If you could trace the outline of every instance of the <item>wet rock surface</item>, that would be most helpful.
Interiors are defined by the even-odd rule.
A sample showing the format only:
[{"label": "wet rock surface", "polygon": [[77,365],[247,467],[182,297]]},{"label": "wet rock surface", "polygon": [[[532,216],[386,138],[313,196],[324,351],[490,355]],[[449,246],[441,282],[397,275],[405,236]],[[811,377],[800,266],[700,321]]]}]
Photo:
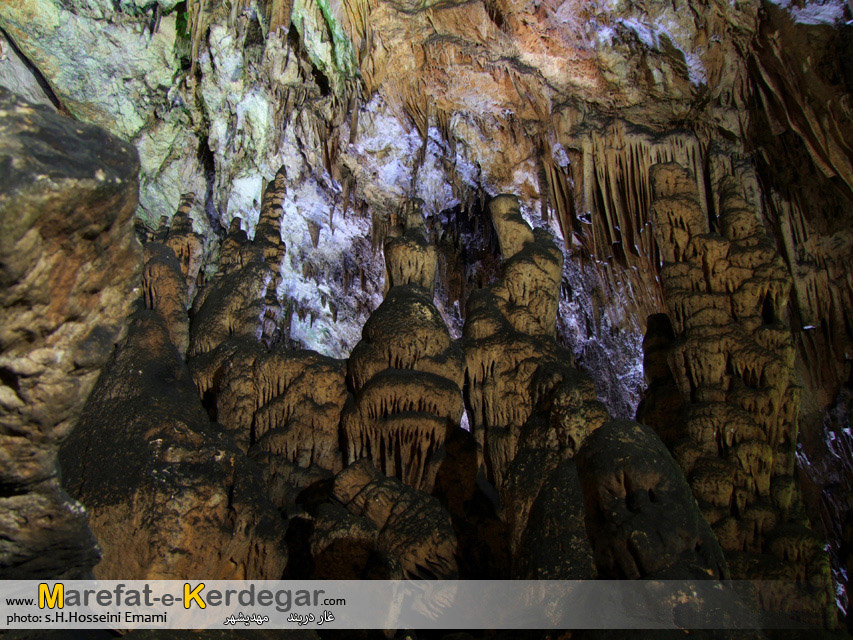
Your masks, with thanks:
[{"label": "wet rock surface", "polygon": [[73,121],[44,106],[33,105],[0,88],[0,162],[3,178],[0,185],[0,385],[0,511],[0,571],[4,578],[81,577],[89,574],[98,557],[82,506],[69,498],[60,486],[56,455],[61,442],[71,432],[114,344],[122,338],[131,301],[137,296],[142,253],[133,231],[132,217],[136,206],[138,160],[133,148],[96,127]]},{"label": "wet rock surface", "polygon": [[[33,219],[14,213],[3,237],[3,346],[28,363],[0,364],[11,492],[3,500],[42,495],[42,513],[68,514],[46,539],[14,510],[7,522],[32,551],[47,543],[82,571],[94,560],[79,516],[57,487],[52,451],[69,430],[114,343],[122,344],[82,414],[87,439],[101,443],[108,424],[125,428],[124,442],[103,441],[104,456],[138,452],[132,472],[145,505],[170,525],[135,571],[223,570],[223,575],[394,577],[442,574],[466,577],[723,576],[788,578],[792,589],[759,593],[763,608],[788,611],[813,625],[833,626],[832,599],[844,613],[849,566],[849,416],[853,183],[850,108],[851,8],[844,0],[580,2],[277,2],[245,0],[205,3],[28,0],[0,5],[0,82],[78,119],[74,128],[11,150],[9,169],[68,178]],[[125,494],[93,491],[98,453],[71,435],[70,480],[105,533],[103,569],[116,570],[114,541],[125,533],[118,512],[147,532]],[[113,145],[82,123],[97,123],[128,140],[140,156],[137,231],[146,244],[141,282],[121,227],[136,187]],[[237,496],[234,505],[201,507],[203,527],[225,527],[216,550],[178,560],[162,550],[169,544],[192,547],[177,529],[191,507],[224,492]],[[130,297],[140,297],[128,341],[120,333]],[[346,486],[380,498],[382,511],[370,511]],[[175,476],[157,487],[143,478],[162,466]],[[182,504],[163,502],[162,486],[182,493]],[[90,169],[100,167],[104,184],[84,185]],[[399,509],[431,513],[432,531],[424,520]]]},{"label": "wet rock surface", "polygon": [[[716,231],[709,230],[708,217],[701,211],[693,175],[676,163],[652,167],[655,231],[665,260],[661,277],[672,320],[672,335],[664,336],[667,327],[647,339],[647,356],[657,383],[656,402],[671,378],[682,396],[680,410],[668,417],[649,408],[648,418],[663,417],[661,429],[692,486],[703,513],[726,552],[734,576],[739,579],[769,580],[780,575],[788,575],[790,589],[776,585],[761,595],[766,607],[794,612],[814,624],[833,625],[834,608],[828,558],[818,537],[809,530],[794,473],[800,392],[793,378],[794,347],[792,336],[782,317],[792,284],[789,274],[765,232],[754,206],[743,193],[751,177],[748,171],[723,176],[716,190],[720,196]],[[660,356],[665,350],[669,376]]]}]

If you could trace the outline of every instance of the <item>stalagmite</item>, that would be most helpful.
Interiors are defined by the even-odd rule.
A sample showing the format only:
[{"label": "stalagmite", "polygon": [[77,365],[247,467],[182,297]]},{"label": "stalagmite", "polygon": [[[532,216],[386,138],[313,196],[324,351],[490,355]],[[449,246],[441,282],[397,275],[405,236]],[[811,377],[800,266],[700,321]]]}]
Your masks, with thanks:
[{"label": "stalagmite", "polygon": [[186,305],[187,291],[186,279],[181,269],[181,264],[172,249],[168,246],[157,243],[147,243],[145,247],[144,266],[142,279],[143,297],[146,309],[156,310],[163,318],[167,325],[172,342],[183,357],[186,353],[189,341],[189,322]]},{"label": "stalagmite", "polygon": [[[501,497],[501,515],[508,529],[512,575],[519,578],[544,578],[647,577],[665,575],[726,577],[728,570],[708,525],[704,522],[684,480],[661,440],[637,423],[610,421],[606,408],[598,401],[592,381],[573,367],[571,356],[556,345],[554,331],[563,257],[546,232],[531,229],[520,215],[518,200],[506,195],[495,198],[489,205],[504,261],[501,278],[488,288],[470,295],[464,333],[466,364],[466,396],[474,437],[482,449],[482,463]],[[636,500],[634,485],[614,492],[615,480],[647,488],[645,503]],[[679,521],[686,538],[668,535],[671,517]],[[656,541],[644,549],[641,540]]]},{"label": "stalagmite", "polygon": [[397,478],[415,488],[429,491],[434,481],[441,448],[448,435],[459,426],[463,410],[461,393],[463,364],[461,355],[432,300],[437,264],[435,247],[428,242],[420,201],[409,201],[404,207],[388,234],[385,244],[387,294],[384,301],[365,324],[362,340],[353,351],[347,365],[347,380],[355,395],[343,413],[342,424],[345,437],[347,463],[368,457],[386,475]]},{"label": "stalagmite", "polygon": [[194,232],[189,214],[195,201],[195,193],[189,193],[183,195],[179,206],[169,225],[164,243],[173,250],[181,265],[181,271],[186,281],[187,291],[185,305],[190,306],[196,291],[204,254],[204,237],[200,234]]},{"label": "stalagmite", "polygon": [[280,229],[284,191],[284,172],[282,168],[267,187],[262,200],[260,216],[253,241],[248,241],[246,233],[240,228],[239,218],[233,218],[227,237],[222,243],[218,271],[199,293],[194,301],[188,354],[191,358],[211,351],[231,336],[254,337],[259,335],[268,346],[280,342],[283,310],[277,291],[281,278],[281,265],[286,249],[281,238]]},{"label": "stalagmite", "polygon": [[[661,382],[671,374],[680,392],[681,404],[675,402],[676,415],[646,414],[652,425],[661,429],[690,481],[705,518],[711,523],[728,559],[734,578],[769,581],[783,562],[792,567],[792,580],[785,588],[757,582],[763,605],[790,613],[816,624],[831,624],[834,607],[826,555],[794,541],[784,531],[805,518],[795,493],[774,506],[770,500],[774,486],[793,486],[798,391],[793,378],[794,352],[791,333],[782,320],[792,282],[764,231],[758,214],[745,198],[738,182],[730,175],[721,177],[718,183],[720,234],[709,230],[692,174],[676,162],[652,166],[653,217],[657,240],[665,260],[661,277],[675,335],[666,344],[669,371],[663,370],[659,355],[654,375]],[[809,541],[815,536],[806,529],[802,529]]]},{"label": "stalagmite", "polygon": [[531,229],[521,216],[517,198],[503,194],[492,200],[489,206],[504,260],[502,277],[489,288],[473,292],[469,297],[463,336],[466,362],[466,397],[474,435],[483,450],[487,470],[499,488],[509,464],[515,456],[520,429],[532,412],[534,400],[530,390],[534,375],[542,361],[559,359],[560,353],[553,339],[563,256],[545,231]]}]

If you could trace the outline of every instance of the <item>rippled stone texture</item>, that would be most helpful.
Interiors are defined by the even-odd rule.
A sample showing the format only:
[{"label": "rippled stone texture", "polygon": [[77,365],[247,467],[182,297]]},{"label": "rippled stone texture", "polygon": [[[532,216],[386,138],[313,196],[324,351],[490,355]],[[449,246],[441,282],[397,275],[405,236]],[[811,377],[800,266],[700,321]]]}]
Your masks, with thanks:
[{"label": "rippled stone texture", "polygon": [[503,262],[501,278],[489,287],[473,292],[469,298],[463,336],[466,364],[466,398],[474,436],[482,449],[489,475],[500,489],[509,464],[516,455],[520,430],[533,411],[533,379],[541,363],[571,356],[559,352],[554,339],[562,256],[548,233],[543,230],[532,230],[521,216],[517,197],[501,194],[489,204],[492,221],[498,234]]},{"label": "rippled stone texture", "polygon": [[124,333],[131,302],[138,294],[141,251],[133,231],[132,217],[137,203],[137,156],[133,148],[93,126],[71,120],[46,107],[32,105],[0,88],[0,287],[0,514],[0,574],[3,578],[84,577],[98,558],[82,507],[60,489],[56,456],[59,444],[72,431],[101,368]]},{"label": "rippled stone texture", "polygon": [[336,477],[332,494],[354,515],[365,518],[375,526],[378,532],[376,539],[377,549],[397,559],[406,578],[435,579],[453,579],[458,577],[456,554],[457,541],[448,515],[436,499],[405,485],[395,478],[389,478],[377,471],[369,460],[364,459],[350,465]]},{"label": "rippled stone texture", "polygon": [[432,300],[436,271],[436,250],[428,241],[420,202],[407,203],[401,214],[399,225],[392,229],[385,244],[387,283],[388,291],[384,301],[365,324],[362,341],[354,348],[347,365],[347,379],[355,397],[344,411],[342,425],[345,436],[347,463],[367,457],[386,475],[397,478],[415,488],[431,491],[439,465],[438,455],[448,435],[459,426],[463,411],[461,388],[463,366],[461,353]]},{"label": "rippled stone texture", "polygon": [[[715,186],[719,199],[718,231],[709,229],[708,217],[700,207],[694,175],[676,163],[655,165],[651,173],[655,202],[651,213],[663,257],[662,282],[672,324],[670,337],[647,339],[648,358],[658,395],[674,381],[682,400],[671,405],[678,412],[668,416],[649,408],[648,417],[662,420],[661,431],[689,479],[703,512],[725,551],[734,577],[741,579],[768,580],[786,577],[788,582],[759,587],[764,607],[791,613],[811,623],[832,626],[835,612],[828,560],[821,541],[809,528],[794,473],[801,388],[794,383],[793,368],[795,353],[791,332],[783,320],[792,281],[785,263],[766,234],[754,203],[748,200],[743,190],[750,180],[750,170],[739,164]],[[661,350],[667,355],[668,372],[662,363]]]}]

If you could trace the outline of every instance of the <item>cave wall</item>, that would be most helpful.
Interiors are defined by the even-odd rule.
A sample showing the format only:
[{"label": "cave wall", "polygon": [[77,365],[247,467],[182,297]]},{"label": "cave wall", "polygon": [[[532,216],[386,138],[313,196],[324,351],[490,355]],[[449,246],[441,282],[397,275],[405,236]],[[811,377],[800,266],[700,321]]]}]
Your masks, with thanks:
[{"label": "cave wall", "polygon": [[47,106],[32,104],[0,87],[0,164],[4,168],[0,195],[0,250],[3,256],[0,271],[0,425],[0,510],[0,559],[5,579],[52,575],[69,578],[87,578],[98,559],[97,545],[89,530],[84,507],[64,491],[57,458],[60,445],[73,429],[110,353],[127,331],[127,316],[139,291],[141,250],[133,230],[133,215],[136,207],[138,160],[133,147],[95,126],[71,121]]},{"label": "cave wall", "polygon": [[[639,420],[653,427],[675,456],[725,552],[782,549],[789,566],[809,566],[802,550],[828,535],[839,604],[845,611],[851,504],[839,487],[851,483],[848,417],[853,294],[850,225],[853,206],[849,5],[839,0],[708,2],[429,2],[232,0],[211,6],[193,0],[30,0],[0,6],[0,83],[60,114],[100,126],[131,143],[140,158],[137,233],[146,243],[142,306],[157,315],[158,339],[174,364],[169,375],[195,384],[190,432],[224,438],[241,471],[225,471],[226,484],[266,482],[272,504],[245,506],[249,513],[273,514],[318,481],[346,511],[311,503],[294,519],[317,532],[314,557],[336,558],[340,538],[359,531],[364,555],[356,571],[407,572],[381,532],[386,515],[367,514],[333,478],[355,460],[368,457],[382,474],[442,496],[459,549],[478,536],[489,541],[492,566],[531,575],[537,544],[526,522],[547,520],[549,498],[568,490],[585,527],[620,527],[590,522],[588,474],[573,464],[576,449],[612,417]],[[411,433],[441,433],[424,452],[412,477],[375,438],[411,406],[425,381],[393,379],[394,353],[426,377],[433,361],[452,364],[432,386],[438,402],[412,423]],[[483,465],[503,510],[478,493],[481,516],[468,523],[447,480],[469,470],[442,464],[439,455]],[[381,329],[389,316],[402,321],[420,306],[430,309],[420,348],[403,353]],[[687,172],[677,195],[656,193],[655,168],[674,164]],[[604,566],[610,550],[588,549],[580,536],[572,567]],[[792,519],[810,531],[790,545],[768,533]],[[574,382],[558,398],[529,390],[567,376]],[[347,481],[399,493],[363,469]],[[818,607],[828,608],[825,562],[809,550],[823,585]],[[512,214],[495,213],[501,192],[518,196]],[[248,561],[242,555],[236,564],[278,571],[283,560]],[[781,484],[805,495],[803,509],[788,502]],[[728,244],[758,240],[734,262]],[[549,429],[569,434],[562,445],[547,444]],[[530,280],[525,261],[536,262],[546,275]],[[271,515],[270,541],[288,523]],[[417,231],[407,226],[413,202],[419,202]],[[737,427],[711,438],[710,423]],[[337,442],[339,421],[346,425],[343,447]],[[667,198],[690,200],[667,211]],[[493,394],[515,395],[505,407]],[[299,415],[305,401],[318,411]],[[759,309],[743,311],[757,295]]]}]

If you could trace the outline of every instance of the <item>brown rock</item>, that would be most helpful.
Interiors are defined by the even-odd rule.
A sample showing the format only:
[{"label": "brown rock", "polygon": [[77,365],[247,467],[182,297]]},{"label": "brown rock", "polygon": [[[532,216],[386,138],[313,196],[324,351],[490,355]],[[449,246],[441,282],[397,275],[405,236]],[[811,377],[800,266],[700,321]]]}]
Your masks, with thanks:
[{"label": "brown rock", "polygon": [[450,518],[436,499],[403,484],[398,479],[386,477],[376,470],[369,460],[363,459],[350,465],[336,477],[332,495],[347,507],[349,512],[370,522],[379,530],[376,543],[377,548],[398,560],[407,578],[433,579],[452,579],[458,577],[458,567],[456,558],[457,544]]},{"label": "brown rock", "polygon": [[520,431],[534,409],[533,379],[541,363],[559,358],[553,339],[562,266],[562,255],[546,232],[531,230],[519,213],[518,201],[513,196],[502,195],[490,202],[490,210],[499,238],[504,260],[501,278],[488,288],[474,292],[469,297],[463,334],[466,363],[466,399],[475,437],[482,448],[487,472],[500,490],[507,468],[516,454]]},{"label": "brown rock", "polygon": [[[691,173],[674,163],[654,166],[651,172],[654,196],[655,233],[666,261],[661,276],[675,337],[658,348],[668,349],[668,365],[682,399],[681,420],[646,411],[645,417],[664,433],[689,477],[694,493],[728,557],[733,558],[732,574],[739,579],[770,580],[783,566],[766,556],[780,558],[796,585],[761,597],[764,606],[781,610],[814,624],[834,624],[828,561],[821,551],[785,533],[801,517],[802,507],[787,488],[794,468],[794,447],[797,437],[800,392],[793,379],[794,347],[790,332],[782,320],[791,287],[791,277],[764,230],[759,213],[744,194],[744,185],[755,179],[747,168],[721,160],[735,171],[720,177],[715,190],[719,197],[719,226],[722,234],[708,233]],[[662,360],[647,340],[647,362]],[[805,579],[806,566],[813,581]]]},{"label": "brown rock", "polygon": [[314,528],[311,543],[311,556],[313,564],[312,579],[366,579],[383,576],[387,579],[403,579],[403,572],[398,560],[377,550],[378,527],[368,519],[351,514],[347,509],[336,503],[326,503],[319,506],[318,511],[313,520]]},{"label": "brown rock", "polygon": [[447,436],[459,426],[463,411],[461,388],[463,367],[461,355],[432,299],[436,270],[436,249],[427,242],[420,207],[417,202],[407,204],[401,215],[401,227],[385,243],[388,292],[384,301],[364,326],[362,341],[355,347],[347,364],[347,378],[355,396],[343,413],[342,423],[348,463],[367,457],[385,474],[398,478],[410,486],[428,491],[432,489],[439,462],[439,453]]},{"label": "brown rock", "polygon": [[396,286],[401,286],[412,283],[421,286],[432,295],[434,290],[437,267],[437,253],[435,247],[428,242],[422,210],[422,201],[413,199],[406,202],[399,216],[400,224],[392,228],[388,235],[384,248],[386,268],[386,290]]},{"label": "brown rock", "polygon": [[275,503],[280,507],[294,497],[293,491],[335,474],[342,468],[339,431],[341,413],[347,398],[344,363],[311,351],[292,351],[279,344],[270,351],[254,339],[230,339],[211,352],[191,360],[192,374],[202,397],[215,417],[234,438],[239,447],[261,465]]},{"label": "brown rock", "polygon": [[254,240],[250,242],[240,227],[239,219],[234,217],[228,234],[221,247],[218,271],[194,299],[188,355],[192,357],[207,353],[232,336],[259,338],[269,347],[282,339],[282,308],[276,291],[281,279],[280,268],[286,250],[280,235],[281,205],[285,187],[282,169],[265,190]]},{"label": "brown rock", "polygon": [[166,323],[171,340],[183,358],[186,354],[189,340],[189,322],[186,305],[187,294],[185,277],[182,273],[181,265],[171,248],[158,243],[149,243],[145,245],[142,285],[145,307],[157,311]]},{"label": "brown rock", "polygon": [[[526,525],[514,557],[513,576],[519,579],[560,580],[579,580],[596,579],[597,573],[592,547],[584,526],[585,512],[584,499],[575,463],[568,459],[560,462],[546,476],[531,509]],[[519,462],[517,457],[514,465]]]},{"label": "brown rock", "polygon": [[103,550],[103,561],[95,568],[95,576],[105,579],[280,579],[287,559],[282,519],[266,496],[258,469],[248,461],[229,436],[208,420],[188,371],[171,341],[165,321],[155,312],[144,310],[133,314],[129,334],[104,372],[84,411],[80,426],[63,446],[61,457],[65,486],[90,509],[92,527]]},{"label": "brown rock", "polygon": [[195,201],[195,194],[189,193],[182,196],[180,205],[171,220],[165,240],[165,244],[173,250],[181,265],[181,270],[186,282],[188,307],[193,299],[199,282],[204,252],[204,236],[193,231],[192,223],[189,214]]},{"label": "brown rock", "polygon": [[594,432],[580,449],[575,459],[586,505],[585,514],[586,525],[601,577],[634,579],[639,578],[728,578],[728,568],[719,545],[701,514],[682,473],[664,445],[651,429],[634,422],[613,420]]},{"label": "brown rock", "polygon": [[0,191],[0,455],[0,484],[4,487],[0,501],[0,572],[3,578],[84,577],[98,559],[83,511],[59,486],[56,457],[59,444],[71,432],[104,363],[125,330],[125,317],[138,290],[141,251],[133,233],[132,216],[137,204],[137,157],[132,148],[98,128],[65,118],[48,108],[32,105],[0,88],[0,165],[3,175]]},{"label": "brown rock", "polygon": [[459,545],[458,556],[461,576],[471,579],[485,579],[510,575],[509,526],[500,518],[497,492],[486,481],[482,463],[482,452],[470,432],[462,429],[456,429],[444,444],[444,455],[440,464],[433,493],[450,514]]}]

